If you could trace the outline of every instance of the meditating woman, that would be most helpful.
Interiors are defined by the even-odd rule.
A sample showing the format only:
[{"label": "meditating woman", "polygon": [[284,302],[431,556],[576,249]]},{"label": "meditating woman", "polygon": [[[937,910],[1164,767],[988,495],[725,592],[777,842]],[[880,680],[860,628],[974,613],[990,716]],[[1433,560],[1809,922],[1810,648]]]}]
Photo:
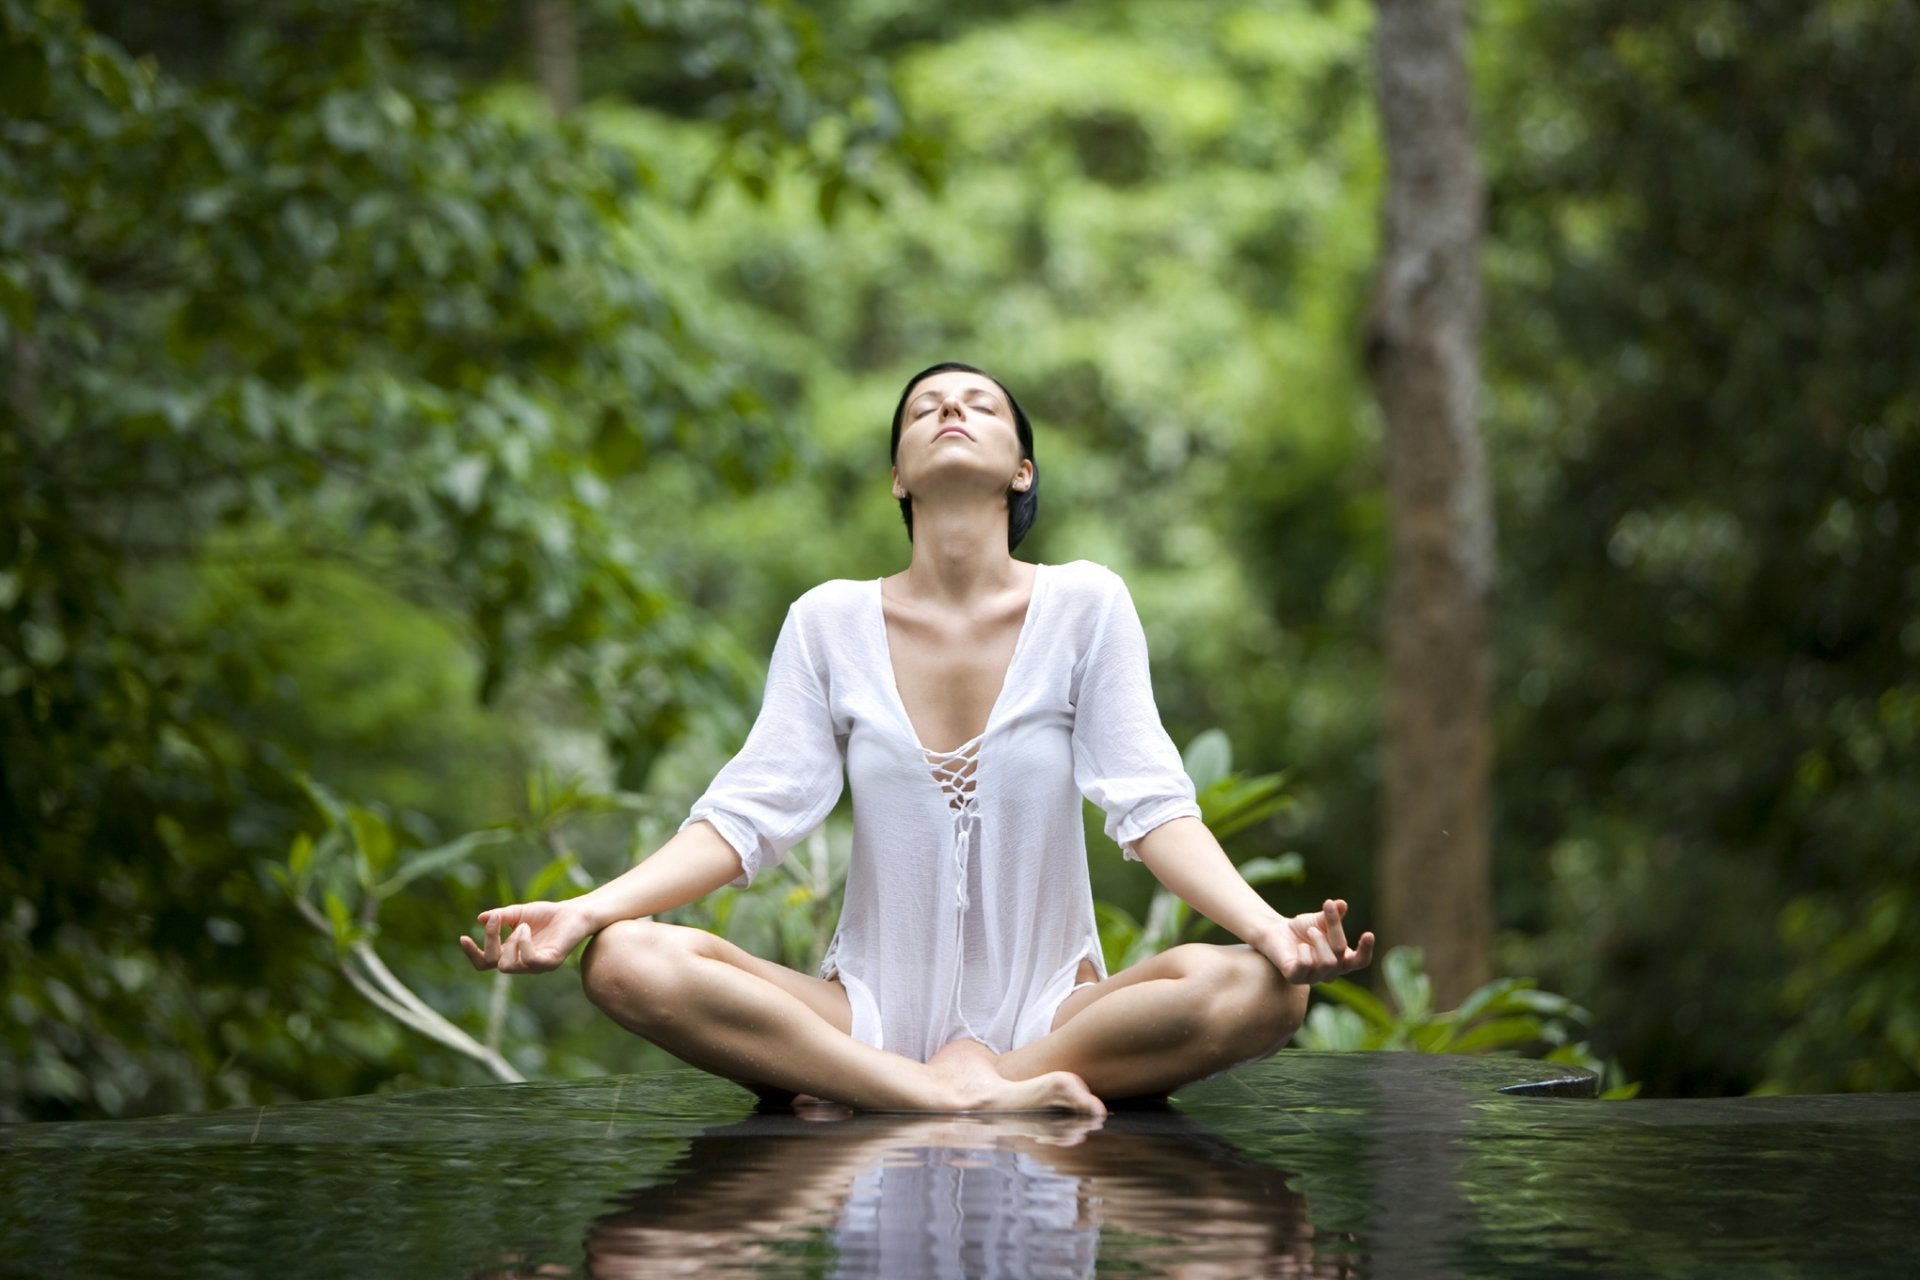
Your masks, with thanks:
[{"label": "meditating woman", "polygon": [[[591,935],[581,968],[588,998],[623,1026],[681,1059],[774,1098],[808,1095],[858,1108],[937,1111],[1060,1109],[1102,1114],[1104,1101],[1156,1094],[1278,1050],[1303,1022],[1309,986],[1369,964],[1374,936],[1346,943],[1343,901],[1285,918],[1244,881],[1200,819],[1193,788],[1153,703],[1143,630],[1123,581],[1096,563],[1030,564],[1011,557],[1038,508],[1030,423],[1003,385],[972,367],[948,362],[910,378],[892,422],[893,485],[913,549],[906,571],[881,580],[823,582],[791,605],[772,656],[762,708],[746,742],[698,801],[676,835],[639,865],[580,898],[495,908],[481,914],[485,944],[460,938],[475,967],[522,974],[553,969]],[[818,978],[764,960],[713,934],[648,918],[764,873],[823,821],[840,796],[843,771],[852,786],[854,835],[842,916]],[[1182,945],[1107,976],[1095,926],[1080,812],[1082,795],[1104,809],[1106,833],[1184,901],[1246,945]]]}]

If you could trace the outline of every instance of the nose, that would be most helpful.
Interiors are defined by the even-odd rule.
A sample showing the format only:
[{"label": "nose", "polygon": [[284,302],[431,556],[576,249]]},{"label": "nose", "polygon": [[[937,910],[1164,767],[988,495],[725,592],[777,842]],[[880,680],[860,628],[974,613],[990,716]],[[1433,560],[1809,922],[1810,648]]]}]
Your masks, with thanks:
[{"label": "nose", "polygon": [[944,420],[950,416],[964,418],[964,409],[957,397],[951,395],[941,400],[938,417]]}]

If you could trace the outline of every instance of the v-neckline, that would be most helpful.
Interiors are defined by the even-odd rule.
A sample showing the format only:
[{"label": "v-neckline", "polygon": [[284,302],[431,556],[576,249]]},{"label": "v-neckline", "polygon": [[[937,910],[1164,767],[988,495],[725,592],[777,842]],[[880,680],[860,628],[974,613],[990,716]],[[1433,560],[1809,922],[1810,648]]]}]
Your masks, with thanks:
[{"label": "v-neckline", "polygon": [[962,753],[985,737],[993,728],[1020,658],[1041,599],[1047,566],[1036,562],[1030,593],[1015,644],[982,730],[953,748],[939,750],[927,747],[920,738],[899,688],[884,609],[883,578],[874,578],[872,595],[879,644],[885,670],[885,682],[892,695],[894,709],[900,716],[906,735],[923,754],[932,757],[950,758]]}]

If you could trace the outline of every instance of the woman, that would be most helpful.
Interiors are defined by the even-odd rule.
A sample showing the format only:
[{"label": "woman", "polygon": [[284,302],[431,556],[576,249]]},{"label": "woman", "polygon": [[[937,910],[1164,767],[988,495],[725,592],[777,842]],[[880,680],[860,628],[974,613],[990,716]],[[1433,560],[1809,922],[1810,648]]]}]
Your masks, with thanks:
[{"label": "woman", "polygon": [[[772,657],[763,707],[748,739],[665,846],[618,878],[570,902],[521,904],[482,912],[484,945],[460,939],[475,968],[520,973],[554,969],[591,934],[581,969],[588,998],[622,1025],[687,1062],[774,1097],[808,1095],[856,1107],[932,1111],[1060,1109],[1103,1114],[1103,1100],[1157,1094],[1279,1049],[1304,1020],[1308,986],[1369,964],[1374,936],[1347,945],[1341,900],[1299,917],[1281,917],[1242,879],[1201,821],[1191,785],[1153,706],[1144,636],[1124,584],[1102,566],[1022,564],[1010,555],[1033,520],[1037,495],[1030,425],[1008,390],[978,369],[948,362],[911,377],[892,421],[893,483],[913,544],[909,568],[889,579],[822,583],[791,606]],[[718,936],[646,919],[762,873],[821,823],[839,797],[843,767],[853,786],[855,835],[842,919],[818,979],[752,956]],[[1107,812],[1106,832],[1173,892],[1247,945],[1183,945],[1107,977],[1096,936],[1079,812],[1083,794]]]}]

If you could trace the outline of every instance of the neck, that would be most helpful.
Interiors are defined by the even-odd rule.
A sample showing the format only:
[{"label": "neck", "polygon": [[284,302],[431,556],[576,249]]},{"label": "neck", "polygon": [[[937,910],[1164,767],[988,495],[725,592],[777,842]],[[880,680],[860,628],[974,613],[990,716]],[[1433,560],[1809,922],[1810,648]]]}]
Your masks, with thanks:
[{"label": "neck", "polygon": [[994,504],[957,506],[915,502],[911,563],[902,576],[912,596],[959,605],[1018,585],[1024,570],[1008,548],[1008,512],[1004,499]]}]

